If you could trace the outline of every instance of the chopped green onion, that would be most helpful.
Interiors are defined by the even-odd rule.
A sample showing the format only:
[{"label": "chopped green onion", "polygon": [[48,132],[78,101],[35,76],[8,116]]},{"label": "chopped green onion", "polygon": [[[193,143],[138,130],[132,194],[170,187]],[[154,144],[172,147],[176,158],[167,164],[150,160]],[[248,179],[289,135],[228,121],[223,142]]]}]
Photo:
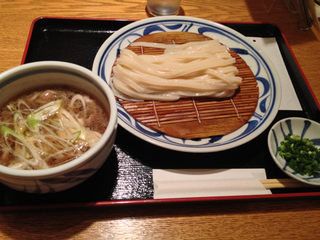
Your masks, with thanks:
[{"label": "chopped green onion", "polygon": [[289,134],[285,136],[285,140],[281,142],[278,148],[279,155],[283,158],[289,163],[289,167],[295,171],[303,175],[313,176],[320,173],[320,152],[318,148],[314,146],[313,142],[306,138],[302,138],[298,135],[293,135],[289,133]]},{"label": "chopped green onion", "polygon": [[23,156],[17,153],[16,154],[17,157],[22,160],[29,163],[30,165],[35,166],[40,165],[44,168],[48,168],[48,166],[45,161],[42,160],[36,148],[30,144],[29,143],[25,138],[23,135],[17,133],[13,130],[10,128],[6,126],[1,126],[1,132],[3,136],[4,136],[6,140],[7,146],[9,145],[7,141],[8,135],[11,135],[21,142],[28,150],[29,148],[29,150],[33,157],[33,159],[34,160],[30,161]]},{"label": "chopped green onion", "polygon": [[[86,127],[86,112],[88,109],[86,97],[79,94],[74,95],[70,103],[68,105],[69,100],[65,98],[65,91],[60,95],[62,99],[52,101],[37,108],[38,105],[43,103],[42,99],[38,99],[40,92],[33,95],[25,100],[19,99],[10,103],[6,106],[9,111],[5,110],[8,114],[9,118],[4,122],[0,122],[0,135],[3,135],[3,139],[0,144],[0,155],[2,149],[15,157],[9,164],[8,167],[23,169],[42,169],[56,166],[74,159],[89,149],[101,138],[101,134]],[[70,110],[68,112],[62,105],[63,100]]]},{"label": "chopped green onion", "polygon": [[6,126],[1,126],[1,131],[2,135],[6,138],[8,134],[9,134],[19,139],[21,139],[24,137],[20,135],[10,128]]},{"label": "chopped green onion", "polygon": [[59,100],[53,101],[48,103],[36,110],[35,110],[34,114],[28,116],[28,124],[31,128],[35,128],[36,123],[40,121],[44,121],[45,120],[56,113],[59,109],[61,105],[62,101],[61,99]]},{"label": "chopped green onion", "polygon": [[77,135],[75,139],[73,140],[72,144],[74,144],[77,140],[81,134],[81,131],[77,131],[71,134],[73,135]]}]

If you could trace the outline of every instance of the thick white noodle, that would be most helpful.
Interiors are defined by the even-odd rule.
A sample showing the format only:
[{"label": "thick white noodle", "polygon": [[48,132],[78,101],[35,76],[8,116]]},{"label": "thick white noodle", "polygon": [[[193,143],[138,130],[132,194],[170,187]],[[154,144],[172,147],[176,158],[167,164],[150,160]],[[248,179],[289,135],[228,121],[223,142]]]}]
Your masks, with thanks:
[{"label": "thick white noodle", "polygon": [[216,40],[210,40],[201,42],[192,42],[180,45],[170,44],[164,44],[140,42],[132,43],[131,46],[143,47],[164,48],[165,50],[164,54],[158,55],[138,55],[128,49],[123,49],[113,69],[113,76],[111,80],[112,85],[115,95],[121,98],[129,100],[151,100],[174,101],[184,97],[195,97],[206,96],[218,98],[231,97],[242,81],[241,77],[236,76],[239,70],[233,66],[235,59],[231,57],[228,47],[222,45]]}]

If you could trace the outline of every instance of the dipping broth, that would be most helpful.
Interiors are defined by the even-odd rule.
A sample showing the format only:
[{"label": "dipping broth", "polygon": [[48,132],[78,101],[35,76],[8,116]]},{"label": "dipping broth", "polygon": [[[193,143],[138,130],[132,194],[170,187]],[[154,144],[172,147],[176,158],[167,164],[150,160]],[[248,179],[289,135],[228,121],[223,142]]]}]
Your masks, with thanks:
[{"label": "dipping broth", "polygon": [[30,92],[22,95],[4,104],[0,109],[0,164],[11,168],[31,170],[51,168],[68,162],[80,156],[94,146],[99,140],[107,127],[109,119],[109,114],[102,106],[98,100],[83,92],[70,88],[55,88],[45,89]]}]

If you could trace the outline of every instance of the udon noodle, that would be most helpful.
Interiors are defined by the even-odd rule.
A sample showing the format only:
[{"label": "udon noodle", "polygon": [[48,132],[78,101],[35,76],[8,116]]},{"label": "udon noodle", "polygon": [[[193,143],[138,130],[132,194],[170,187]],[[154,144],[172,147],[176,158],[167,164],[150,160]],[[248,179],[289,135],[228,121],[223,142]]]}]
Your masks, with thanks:
[{"label": "udon noodle", "polygon": [[70,161],[78,157],[91,148],[98,142],[105,130],[108,124],[108,114],[98,101],[85,93],[66,88],[51,88],[51,89],[35,91],[20,96],[1,107],[0,112],[0,125],[1,129],[0,140],[0,164],[11,168],[32,170],[35,169],[44,169],[56,166]]},{"label": "udon noodle", "polygon": [[161,48],[165,49],[164,54],[158,55],[139,55],[128,49],[123,49],[113,69],[113,75],[111,79],[112,87],[116,96],[128,100],[151,100],[174,101],[184,97],[200,97],[204,96],[218,98],[231,97],[242,81],[241,77],[236,76],[239,70],[234,66],[235,60],[230,54],[227,47],[221,44],[216,40],[207,40],[209,41],[193,42],[179,45],[173,44],[162,44],[146,42],[135,42],[130,45],[133,47],[144,47]]}]

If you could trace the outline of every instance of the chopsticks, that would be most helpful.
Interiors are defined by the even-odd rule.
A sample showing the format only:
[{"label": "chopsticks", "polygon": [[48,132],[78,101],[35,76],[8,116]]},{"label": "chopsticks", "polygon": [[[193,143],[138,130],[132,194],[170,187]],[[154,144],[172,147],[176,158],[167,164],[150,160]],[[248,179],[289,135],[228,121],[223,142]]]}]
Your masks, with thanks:
[{"label": "chopsticks", "polygon": [[316,187],[318,186],[308,184],[298,181],[294,179],[267,179],[263,180],[258,180],[262,183],[266,189],[285,188],[295,188],[312,187]]}]

